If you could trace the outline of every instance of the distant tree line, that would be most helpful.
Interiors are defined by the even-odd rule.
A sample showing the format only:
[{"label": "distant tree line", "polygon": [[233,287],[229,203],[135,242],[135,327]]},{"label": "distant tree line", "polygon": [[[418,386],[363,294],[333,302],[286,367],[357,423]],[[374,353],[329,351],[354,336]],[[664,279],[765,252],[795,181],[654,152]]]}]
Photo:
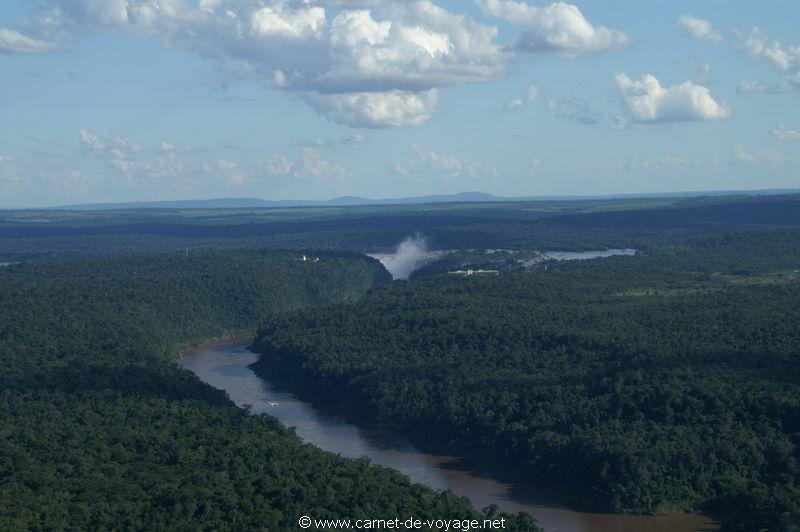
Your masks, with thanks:
[{"label": "distant tree line", "polygon": [[151,251],[254,248],[299,249],[310,248],[361,251],[389,250],[414,232],[423,233],[435,249],[468,249],[507,248],[521,250],[586,250],[624,247],[641,249],[678,243],[687,238],[800,227],[800,194],[777,197],[695,198],[690,199],[565,201],[370,207],[343,209],[268,209],[192,211],[158,211],[137,210],[94,213],[53,211],[31,214],[0,210],[0,262],[40,260]]}]

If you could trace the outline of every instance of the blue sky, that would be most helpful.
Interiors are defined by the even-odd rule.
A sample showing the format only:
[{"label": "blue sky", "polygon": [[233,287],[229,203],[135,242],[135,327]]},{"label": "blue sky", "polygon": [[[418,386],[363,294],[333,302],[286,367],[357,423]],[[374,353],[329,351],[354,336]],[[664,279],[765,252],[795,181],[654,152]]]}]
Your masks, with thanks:
[{"label": "blue sky", "polygon": [[234,197],[327,199],[341,195],[385,197],[478,190],[503,195],[571,195],[800,187],[800,5],[796,1],[740,2],[706,0],[702,2],[583,1],[572,4],[499,0],[451,1],[343,0],[86,0],[4,1],[0,14],[0,207],[35,207],[82,202]]}]

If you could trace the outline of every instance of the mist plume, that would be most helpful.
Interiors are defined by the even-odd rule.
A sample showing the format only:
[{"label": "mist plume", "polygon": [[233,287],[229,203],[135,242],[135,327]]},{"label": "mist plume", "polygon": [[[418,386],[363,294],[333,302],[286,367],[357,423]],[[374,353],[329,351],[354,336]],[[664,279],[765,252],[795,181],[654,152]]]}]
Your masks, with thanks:
[{"label": "mist plume", "polygon": [[403,280],[408,279],[412,272],[424,265],[431,257],[428,248],[427,240],[422,235],[415,235],[404,240],[399,244],[395,253],[384,257],[382,261],[383,265],[392,275],[395,280]]}]

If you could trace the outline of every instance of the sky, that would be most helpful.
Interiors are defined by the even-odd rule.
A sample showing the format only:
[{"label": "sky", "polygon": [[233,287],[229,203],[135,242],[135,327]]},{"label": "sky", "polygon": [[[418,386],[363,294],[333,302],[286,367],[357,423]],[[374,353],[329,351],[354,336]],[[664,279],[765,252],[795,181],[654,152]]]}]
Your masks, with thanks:
[{"label": "sky", "polygon": [[800,188],[800,2],[592,0],[571,3],[500,0],[130,0],[3,0],[0,10],[0,208],[23,208],[95,202],[252,197],[268,199],[328,199],[344,195],[388,198],[478,190],[504,196],[593,195],[785,188]]}]

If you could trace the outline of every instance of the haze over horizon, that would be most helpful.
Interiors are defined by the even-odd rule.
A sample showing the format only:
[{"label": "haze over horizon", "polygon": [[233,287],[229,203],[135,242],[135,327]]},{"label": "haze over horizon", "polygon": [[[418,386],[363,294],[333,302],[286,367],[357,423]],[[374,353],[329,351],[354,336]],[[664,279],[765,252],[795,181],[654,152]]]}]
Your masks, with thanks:
[{"label": "haze over horizon", "polygon": [[743,3],[677,1],[655,9],[641,2],[626,2],[611,10],[598,0],[564,3],[508,1],[288,0],[76,0],[72,2],[8,0],[0,10],[0,209],[88,203],[226,198],[326,200],[342,196],[394,198],[477,190],[500,196],[591,196],[677,192],[800,188],[800,35],[798,2]]}]

